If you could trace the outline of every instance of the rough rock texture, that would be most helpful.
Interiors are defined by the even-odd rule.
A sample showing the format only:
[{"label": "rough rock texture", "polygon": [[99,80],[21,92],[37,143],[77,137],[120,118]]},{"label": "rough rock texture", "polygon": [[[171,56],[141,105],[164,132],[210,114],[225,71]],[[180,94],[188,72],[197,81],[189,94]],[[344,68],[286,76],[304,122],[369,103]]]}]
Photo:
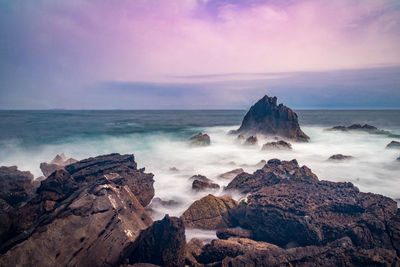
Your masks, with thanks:
[{"label": "rough rock texture", "polygon": [[216,234],[219,239],[228,239],[232,237],[245,238],[252,238],[252,234],[251,230],[244,229],[238,228],[224,228],[222,229],[218,229],[216,233]]},{"label": "rough rock texture", "polygon": [[198,175],[194,175],[188,179],[191,180],[198,180],[204,182],[211,182],[213,181],[205,176],[199,174]]},{"label": "rough rock texture", "polygon": [[331,156],[330,155],[329,160],[334,161],[340,161],[354,159],[354,157],[349,155],[337,154]]},{"label": "rough rock texture", "polygon": [[400,142],[395,141],[392,141],[385,147],[389,149],[389,148],[392,149],[400,149]]},{"label": "rough rock texture", "polygon": [[40,164],[40,168],[45,177],[47,177],[55,171],[57,170],[64,169],[64,167],[70,164],[76,163],[78,161],[75,159],[66,157],[64,153],[60,154],[57,154],[55,158],[49,163],[44,162]]},{"label": "rough rock texture", "polygon": [[151,204],[152,206],[156,205],[160,205],[166,207],[170,207],[179,205],[179,202],[175,200],[171,199],[172,200],[164,200],[158,197],[152,199]]},{"label": "rough rock texture", "polygon": [[185,247],[186,243],[185,234],[185,228],[181,219],[174,217],[169,217],[167,214],[162,220],[154,222],[152,226],[142,232],[133,245],[126,250],[130,263],[135,263],[139,262],[144,263],[150,263],[162,266],[184,266],[185,258]]},{"label": "rough rock texture", "polygon": [[35,188],[34,180],[33,176],[30,172],[26,171],[19,171],[16,166],[7,167],[3,166],[0,169],[0,199],[4,200],[7,204],[13,207],[17,207],[28,200],[34,194]]},{"label": "rough rock texture", "polygon": [[331,128],[327,130],[334,131],[342,131],[346,132],[351,131],[357,131],[366,132],[370,134],[385,135],[389,137],[400,138],[400,135],[392,134],[391,132],[383,130],[378,129],[377,127],[366,124],[363,125],[359,124],[352,124],[354,125],[346,126],[335,126],[332,128]]},{"label": "rough rock texture", "polygon": [[256,145],[258,142],[258,140],[256,136],[250,136],[245,140],[244,145]]},{"label": "rough rock texture", "polygon": [[[133,192],[135,182],[150,179],[152,185],[152,175],[146,174],[141,170],[137,170],[132,155],[110,154],[75,163],[70,173],[64,170],[57,170],[45,180],[37,190],[37,195],[18,210],[16,223],[14,221],[12,236],[0,244],[0,266],[102,266],[113,265],[119,262],[121,252],[138,237],[141,230],[146,228],[153,222]],[[113,171],[118,171],[124,178],[118,179]]]},{"label": "rough rock texture", "polygon": [[220,178],[232,180],[234,178],[239,174],[244,172],[245,171],[241,168],[237,168],[239,169],[235,169],[231,171],[221,174],[218,177]]},{"label": "rough rock texture", "polygon": [[208,134],[204,134],[200,133],[196,135],[191,137],[190,140],[191,145],[196,146],[206,146],[210,145],[210,136]]},{"label": "rough rock texture", "polygon": [[206,182],[198,180],[194,180],[192,184],[192,189],[196,191],[202,191],[211,189],[213,190],[217,190],[221,187],[217,184],[212,182]]},{"label": "rough rock texture", "polygon": [[186,227],[193,228],[209,229],[210,230],[229,227],[232,224],[230,220],[231,210],[237,206],[237,202],[229,197],[216,197],[210,194],[196,201],[185,211],[181,217]]},{"label": "rough rock texture", "polygon": [[367,249],[378,247],[388,249],[393,249],[393,240],[387,230],[389,223],[396,214],[397,210],[397,203],[390,198],[370,193],[362,193],[350,183],[337,183],[324,181],[312,183],[293,182],[277,184],[273,186],[265,187],[249,196],[246,202],[242,201],[234,213],[239,225],[244,228],[252,230],[254,239],[275,244],[282,247],[291,246],[323,245],[345,236],[350,237],[355,245]]},{"label": "rough rock texture", "polygon": [[186,244],[185,249],[185,265],[199,267],[204,265],[198,263],[197,260],[197,259],[200,255],[204,246],[203,242],[200,240],[196,238],[193,238]]},{"label": "rough rock texture", "polygon": [[288,182],[292,180],[307,182],[314,182],[318,181],[318,178],[308,167],[304,166],[300,167],[296,160],[288,161],[281,161],[277,159],[270,159],[267,163],[263,168],[258,170],[252,174],[242,173],[235,177],[228,185],[224,190],[235,190],[239,191],[243,193],[255,192],[263,187],[270,186],[275,184]]},{"label": "rough rock texture", "polygon": [[254,105],[253,105],[245,116],[240,127],[236,132],[242,134],[261,134],[271,136],[279,136],[298,141],[308,141],[309,137],[300,129],[297,114],[287,107],[281,104],[277,105],[277,98],[265,96]]},{"label": "rough rock texture", "polygon": [[269,142],[263,145],[262,150],[291,150],[292,148],[291,144],[282,140],[275,142]]}]

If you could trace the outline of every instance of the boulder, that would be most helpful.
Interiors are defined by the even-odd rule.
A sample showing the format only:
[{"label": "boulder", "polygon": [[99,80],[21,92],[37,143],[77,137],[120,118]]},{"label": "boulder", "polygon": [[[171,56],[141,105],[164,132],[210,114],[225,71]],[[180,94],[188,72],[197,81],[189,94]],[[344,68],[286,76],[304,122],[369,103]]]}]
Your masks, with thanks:
[{"label": "boulder", "polygon": [[389,137],[400,138],[400,135],[394,134],[389,131],[379,129],[376,127],[371,125],[365,124],[364,125],[358,124],[353,124],[349,126],[335,126],[327,130],[332,131],[341,131],[345,132],[352,131],[365,132],[371,134],[381,135],[385,135]]},{"label": "boulder", "polygon": [[220,239],[228,239],[232,237],[245,238],[252,238],[252,234],[251,230],[244,229],[240,228],[224,228],[222,229],[218,229],[216,233],[217,237]]},{"label": "boulder", "polygon": [[185,234],[185,228],[181,219],[174,217],[169,217],[167,214],[162,220],[154,222],[152,226],[142,232],[135,242],[124,253],[129,260],[129,263],[149,263],[167,267],[171,266],[175,266],[179,267],[184,266],[185,260],[185,247],[186,243]]},{"label": "boulder", "polygon": [[211,182],[213,181],[205,176],[198,174],[197,175],[193,175],[193,176],[188,179],[190,180],[194,180],[192,181],[196,180],[204,182]]},{"label": "boulder", "polygon": [[207,134],[198,133],[198,134],[191,137],[190,140],[191,145],[196,146],[206,146],[210,145],[210,136]]},{"label": "boulder", "polygon": [[67,158],[63,152],[60,156],[60,154],[57,154],[55,158],[49,163],[44,162],[40,164],[40,168],[45,177],[47,177],[55,171],[57,170],[64,169],[64,167],[70,164],[76,163],[78,161],[75,159],[71,158]]},{"label": "boulder", "polygon": [[245,140],[244,145],[256,145],[258,141],[257,137],[255,136],[251,136],[249,137]]},{"label": "boulder", "polygon": [[247,201],[242,201],[232,214],[240,227],[252,230],[254,239],[272,243],[281,247],[291,246],[324,245],[335,240],[346,236],[350,237],[355,246],[367,249],[378,248],[393,249],[393,238],[388,234],[387,230],[389,223],[396,214],[397,210],[397,203],[390,198],[370,193],[362,193],[350,183],[337,183],[325,181],[310,183],[291,181],[261,188],[260,190],[248,196]]},{"label": "boulder", "polygon": [[234,178],[239,174],[244,172],[245,171],[241,168],[237,168],[237,169],[232,170],[225,173],[221,174],[218,176],[219,178],[232,180]]},{"label": "boulder", "polygon": [[152,199],[151,204],[152,206],[157,205],[167,207],[171,207],[179,205],[179,202],[175,200],[171,199],[172,200],[162,200],[161,198],[157,197]]},{"label": "boulder", "polygon": [[185,265],[197,267],[203,266],[203,265],[198,263],[197,260],[197,259],[200,255],[204,246],[203,242],[199,239],[195,238],[193,238],[186,244],[185,249]]},{"label": "boulder", "polygon": [[340,161],[354,159],[354,157],[349,155],[337,154],[330,156],[328,160],[333,161]]},{"label": "boulder", "polygon": [[392,141],[385,147],[388,149],[400,149],[400,142],[396,141]]},{"label": "boulder", "polygon": [[262,150],[291,150],[292,148],[291,144],[282,140],[275,142],[269,142],[263,145]]},{"label": "boulder", "polygon": [[230,218],[231,210],[237,206],[237,202],[229,197],[216,197],[210,194],[196,201],[185,211],[181,217],[186,227],[191,228],[196,228],[212,230],[216,229],[229,227],[232,223]]},{"label": "boulder", "polygon": [[192,184],[192,189],[196,191],[200,191],[212,189],[213,190],[217,190],[221,187],[217,184],[212,182],[206,182],[199,180],[194,180]]},{"label": "boulder", "polygon": [[224,190],[236,190],[240,192],[245,193],[255,192],[262,188],[266,186],[270,186],[275,184],[288,182],[293,180],[312,183],[318,181],[318,177],[306,166],[299,167],[297,160],[287,161],[281,161],[277,159],[270,159],[267,163],[263,168],[256,171],[252,174],[246,173],[244,172],[236,176],[227,186]]},{"label": "boulder", "polygon": [[297,141],[308,141],[309,137],[300,129],[297,114],[287,107],[282,104],[277,105],[277,97],[269,97],[266,95],[252,106],[245,116],[240,127],[236,132],[239,134],[260,134],[270,136],[278,136]]}]

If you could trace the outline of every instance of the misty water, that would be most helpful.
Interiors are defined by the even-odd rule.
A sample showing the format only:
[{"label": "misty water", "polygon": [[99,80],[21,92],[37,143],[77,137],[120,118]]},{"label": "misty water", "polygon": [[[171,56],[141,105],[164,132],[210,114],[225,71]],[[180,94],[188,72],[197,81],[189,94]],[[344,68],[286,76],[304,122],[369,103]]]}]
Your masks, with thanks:
[{"label": "misty water", "polygon": [[[396,199],[400,199],[400,162],[395,159],[400,156],[400,150],[385,149],[386,145],[394,139],[384,136],[358,132],[334,132],[325,130],[336,125],[349,125],[353,123],[367,123],[400,135],[400,111],[362,111],[302,110],[297,111],[302,129],[312,140],[308,143],[292,143],[293,151],[262,151],[260,146],[268,140],[260,139],[257,146],[244,146],[237,143],[236,136],[227,135],[227,131],[238,128],[246,111],[242,110],[223,111],[0,111],[0,166],[18,165],[19,169],[31,171],[35,177],[41,176],[40,163],[51,161],[56,154],[64,153],[69,157],[80,159],[114,152],[134,154],[139,167],[145,167],[146,171],[154,174],[155,197],[159,197],[164,200],[174,200],[179,202],[179,206],[167,207],[154,205],[153,219],[161,219],[166,213],[179,217],[192,202],[207,194],[224,195],[222,187],[228,184],[229,180],[218,178],[218,175],[236,168],[242,168],[247,172],[251,173],[257,169],[256,163],[273,158],[285,160],[297,159],[300,165],[306,165],[322,180],[353,182],[361,191],[382,194]],[[201,173],[221,185],[221,189],[217,191],[194,192],[191,188],[190,176]],[[187,138],[199,132],[209,133],[211,140],[211,147],[190,147]],[[353,160],[341,162],[327,161],[330,156],[337,153],[354,156]],[[186,235],[211,238],[215,232],[189,230]],[[179,171],[171,171],[170,167],[176,167]],[[233,195],[236,200],[243,196]]]}]

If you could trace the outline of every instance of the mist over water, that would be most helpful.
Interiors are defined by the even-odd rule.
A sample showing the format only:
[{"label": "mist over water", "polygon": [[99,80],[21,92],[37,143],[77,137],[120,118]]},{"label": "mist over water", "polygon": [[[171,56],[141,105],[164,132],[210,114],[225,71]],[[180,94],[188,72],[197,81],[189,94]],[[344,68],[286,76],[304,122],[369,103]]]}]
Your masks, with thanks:
[{"label": "mist over water", "polygon": [[[153,219],[161,219],[166,213],[179,217],[192,202],[210,193],[218,196],[226,193],[221,189],[231,181],[217,177],[222,173],[241,167],[247,172],[252,173],[258,168],[254,165],[262,160],[274,158],[285,160],[297,159],[300,165],[307,165],[322,180],[353,182],[362,191],[382,194],[396,199],[400,199],[400,162],[396,161],[400,154],[400,150],[385,149],[386,145],[394,139],[382,136],[358,132],[351,133],[326,131],[329,127],[354,123],[368,123],[400,135],[400,111],[297,111],[302,129],[312,140],[308,143],[292,143],[293,151],[262,151],[261,147],[268,140],[260,138],[257,146],[242,146],[236,140],[236,136],[227,135],[227,131],[238,128],[245,111],[142,111],[138,112],[126,111],[100,111],[26,112],[0,111],[2,118],[0,125],[4,130],[0,135],[0,166],[17,165],[20,170],[29,170],[37,177],[42,175],[39,167],[40,163],[52,160],[56,154],[63,153],[70,157],[80,159],[114,152],[134,154],[139,167],[145,167],[147,172],[153,172],[155,181],[155,197],[159,197],[163,200],[176,200],[179,204],[171,207],[153,205]],[[205,175],[219,184],[222,188],[217,191],[194,192],[191,188],[191,176],[196,174]],[[198,132],[205,132],[211,136],[211,147],[189,147],[188,138]],[[187,236],[199,236],[212,239],[216,232],[192,230],[188,229]],[[332,154],[340,154],[355,156],[355,159],[342,162],[327,161]],[[179,171],[171,171],[170,167],[176,167]],[[234,199],[240,199],[241,195],[233,195]]]}]

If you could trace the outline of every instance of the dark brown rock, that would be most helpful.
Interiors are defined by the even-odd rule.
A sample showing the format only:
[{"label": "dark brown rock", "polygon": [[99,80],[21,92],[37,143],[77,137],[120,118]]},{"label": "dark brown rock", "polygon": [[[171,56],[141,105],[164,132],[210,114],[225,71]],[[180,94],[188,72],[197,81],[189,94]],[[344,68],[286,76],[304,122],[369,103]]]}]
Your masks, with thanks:
[{"label": "dark brown rock", "polygon": [[282,140],[275,142],[269,142],[263,145],[262,150],[290,150],[292,149],[291,144]]},{"label": "dark brown rock", "polygon": [[257,137],[255,136],[251,136],[249,137],[245,140],[244,145],[256,145],[258,141]]},{"label": "dark brown rock", "polygon": [[270,186],[275,184],[288,182],[292,180],[307,182],[314,182],[318,181],[318,178],[308,167],[304,166],[300,167],[296,160],[288,161],[281,161],[277,159],[271,159],[263,168],[258,170],[252,174],[245,173],[245,172],[238,175],[231,181],[225,189],[228,190],[235,190],[239,191],[243,193],[255,192],[265,186]]},{"label": "dark brown rock", "polygon": [[400,142],[396,141],[391,141],[386,147],[386,148],[391,149],[400,149]]},{"label": "dark brown rock", "polygon": [[218,177],[220,178],[232,180],[234,178],[239,174],[244,172],[245,171],[241,168],[237,168],[239,169],[235,169],[225,173],[219,175]]},{"label": "dark brown rock", "polygon": [[334,161],[340,161],[354,159],[354,157],[349,155],[337,154],[331,156],[330,155],[329,160]]},{"label": "dark brown rock", "polygon": [[210,194],[196,201],[185,211],[181,217],[186,227],[191,228],[197,228],[213,230],[214,229],[225,228],[231,226],[230,216],[231,210],[237,206],[237,202],[229,197],[216,197]]},{"label": "dark brown rock", "polygon": [[142,232],[133,245],[127,250],[130,263],[135,263],[137,262],[154,264],[162,266],[184,266],[185,260],[185,247],[186,243],[185,234],[185,228],[181,219],[174,217],[169,217],[167,214],[162,220],[154,222],[152,226]]},{"label": "dark brown rock", "polygon": [[228,239],[232,237],[243,238],[252,238],[252,233],[250,230],[239,228],[225,228],[221,229],[218,229],[216,233],[217,237],[220,239]]},{"label": "dark brown rock", "polygon": [[212,182],[206,182],[198,180],[194,180],[192,184],[192,189],[196,191],[200,191],[212,189],[213,190],[217,190],[221,187],[217,184]]},{"label": "dark brown rock", "polygon": [[309,137],[300,129],[297,114],[287,107],[281,104],[277,105],[277,98],[265,96],[254,105],[253,105],[245,116],[240,127],[236,132],[240,134],[261,134],[271,136],[279,136],[297,141],[308,141]]},{"label": "dark brown rock", "polygon": [[196,146],[206,146],[210,145],[210,138],[208,134],[204,134],[200,133],[196,135],[191,137],[190,140],[191,145]]},{"label": "dark brown rock", "polygon": [[193,238],[186,244],[185,249],[185,265],[197,267],[203,266],[203,265],[198,263],[197,259],[200,255],[204,246],[203,242],[200,240],[196,238]]},{"label": "dark brown rock", "polygon": [[78,161],[77,160],[72,158],[68,158],[62,153],[63,154],[59,154],[49,163],[44,162],[40,164],[40,168],[45,177],[47,177],[55,171],[58,170],[64,169],[64,167],[70,164],[76,163]]}]

